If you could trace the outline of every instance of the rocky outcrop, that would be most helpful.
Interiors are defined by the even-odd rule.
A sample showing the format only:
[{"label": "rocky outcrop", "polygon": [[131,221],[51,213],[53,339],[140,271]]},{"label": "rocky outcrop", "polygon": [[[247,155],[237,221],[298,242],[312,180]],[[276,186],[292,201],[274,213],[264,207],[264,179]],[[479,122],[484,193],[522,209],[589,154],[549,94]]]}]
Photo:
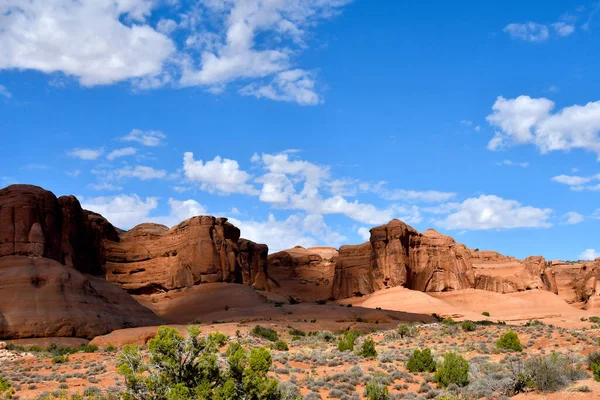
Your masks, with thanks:
[{"label": "rocky outcrop", "polygon": [[170,229],[159,224],[142,224],[129,231],[117,230],[101,215],[82,209],[76,198],[72,196],[56,197],[50,192],[36,186],[14,185],[0,190],[0,336],[12,337],[49,336],[69,336],[90,337],[116,329],[162,323],[160,319],[133,299],[123,288],[135,295],[184,288],[203,283],[220,282],[245,283],[261,289],[269,289],[272,284],[267,272],[267,246],[240,238],[240,231],[225,219],[203,216],[191,218]]},{"label": "rocky outcrop", "polygon": [[551,261],[549,264],[557,286],[557,294],[567,302],[573,304],[577,303],[586,308],[596,308],[600,294],[600,257],[593,261],[568,262],[560,261]]},{"label": "rocky outcrop", "polygon": [[268,262],[269,277],[274,281],[275,285],[272,290],[278,292],[285,297],[291,297],[300,301],[312,301],[325,300],[331,297],[332,287],[338,252],[335,248],[327,247],[320,247],[304,248],[300,246],[292,248],[269,255]]},{"label": "rocky outcrop", "polygon": [[132,294],[148,294],[184,288],[199,284],[221,282],[246,283],[265,290],[269,285],[266,268],[267,246],[254,243],[240,238],[240,231],[225,219],[206,216],[197,216],[184,221],[170,229],[163,225],[155,224],[141,224],[126,232],[120,233],[118,241],[105,241],[106,257],[106,279],[121,286]]},{"label": "rocky outcrop", "polygon": [[39,187],[28,185],[13,185],[0,190],[0,257],[12,255],[37,256],[51,259],[85,273],[102,274],[104,262],[102,243],[104,239],[118,240],[116,231],[110,224],[101,226],[89,220],[76,198],[72,196],[64,196],[57,199],[54,194]]},{"label": "rocky outcrop", "polygon": [[552,271],[542,257],[531,257],[522,261],[493,252],[472,250],[450,237],[431,229],[421,233],[399,220],[394,220],[387,224],[371,229],[370,241],[361,245],[341,247],[336,265],[332,297],[336,299],[363,295],[390,287],[401,286],[414,290],[429,292],[439,292],[474,288],[504,293],[533,289],[542,289],[557,292],[556,282]]},{"label": "rocky outcrop", "polygon": [[92,338],[118,329],[161,324],[162,320],[149,310],[138,303],[122,289],[107,282],[102,278],[83,274],[71,267],[66,266],[52,259],[34,256],[11,256],[0,257],[0,338],[13,339],[33,337],[58,337],[62,336]]}]

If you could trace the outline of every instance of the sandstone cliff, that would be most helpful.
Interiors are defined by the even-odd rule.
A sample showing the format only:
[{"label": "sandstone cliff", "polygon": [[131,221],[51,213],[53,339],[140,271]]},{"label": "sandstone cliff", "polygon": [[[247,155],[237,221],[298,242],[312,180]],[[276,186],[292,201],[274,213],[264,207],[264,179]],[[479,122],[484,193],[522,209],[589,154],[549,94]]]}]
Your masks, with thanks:
[{"label": "sandstone cliff", "polygon": [[298,246],[293,248],[269,255],[268,260],[268,268],[269,276],[275,283],[272,290],[279,293],[284,297],[291,297],[300,301],[314,301],[330,299],[338,252],[335,248],[327,247],[319,247],[305,248]]},{"label": "sandstone cliff", "polygon": [[401,286],[414,290],[429,292],[439,292],[475,288],[505,293],[531,289],[542,289],[557,292],[557,288],[553,273],[543,258],[534,256],[522,261],[492,252],[471,250],[447,236],[430,229],[421,233],[399,220],[394,220],[387,224],[371,229],[370,241],[359,245],[341,247],[335,270],[332,298],[337,299],[363,295],[390,287]]}]

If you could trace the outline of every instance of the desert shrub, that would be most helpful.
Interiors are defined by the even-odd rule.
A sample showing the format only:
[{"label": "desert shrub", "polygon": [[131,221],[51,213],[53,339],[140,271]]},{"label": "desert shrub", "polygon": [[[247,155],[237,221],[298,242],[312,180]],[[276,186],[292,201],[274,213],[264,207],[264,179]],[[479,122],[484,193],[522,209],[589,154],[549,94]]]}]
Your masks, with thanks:
[{"label": "desert shrub", "polygon": [[481,313],[483,314],[481,315],[488,317],[490,317],[490,313],[486,311],[485,311]]},{"label": "desert shrub", "polygon": [[377,355],[377,351],[376,351],[374,342],[372,339],[368,338],[368,339],[364,340],[359,351],[358,355],[367,358],[375,358]]},{"label": "desert shrub", "polygon": [[275,400],[280,398],[277,380],[266,376],[272,365],[272,357],[269,351],[263,348],[253,348],[249,353],[238,343],[232,343],[226,352],[227,368],[222,371],[217,362],[217,349],[215,343],[208,336],[199,338],[200,330],[194,326],[189,326],[187,338],[182,337],[176,329],[163,326],[158,329],[158,335],[148,343],[149,358],[143,357],[136,346],[126,345],[120,354],[117,366],[117,372],[125,378],[126,390],[122,398],[126,400],[149,399],[181,400],[235,399],[240,398],[254,400],[262,399]]},{"label": "desert shrub", "polygon": [[11,383],[6,380],[0,375],[0,399],[11,399],[15,392],[14,387],[13,389]]},{"label": "desert shrub", "polygon": [[259,325],[257,325],[253,328],[252,333],[256,336],[258,336],[274,342],[278,340],[278,335],[276,331],[274,329],[266,327],[263,327]]},{"label": "desert shrub", "polygon": [[98,346],[91,344],[87,344],[81,346],[80,350],[86,353],[93,353],[97,351],[98,351]]},{"label": "desert shrub", "polygon": [[411,324],[403,323],[398,325],[397,331],[401,338],[408,337],[414,337],[418,335],[419,331],[419,329],[415,326]]},{"label": "desert shrub", "polygon": [[316,303],[316,304],[320,305],[324,305],[327,304],[327,300],[325,299],[319,299],[321,300],[317,300]]},{"label": "desert shrub", "polygon": [[468,320],[461,322],[461,326],[463,330],[468,332],[477,330],[476,329],[476,324],[472,321]]},{"label": "desert shrub", "polygon": [[279,386],[280,396],[280,400],[303,400],[299,388],[292,382],[287,382],[281,382]]},{"label": "desert shrub", "polygon": [[316,337],[322,340],[329,342],[331,342],[335,340],[335,336],[332,332],[325,330],[324,330],[316,333]]},{"label": "desert shrub", "polygon": [[438,385],[440,387],[445,388],[451,385],[456,385],[460,387],[466,386],[468,382],[469,365],[466,359],[452,352],[449,352],[444,355],[444,360],[437,366],[437,370],[434,376],[434,380]]},{"label": "desert shrub", "polygon": [[68,363],[69,361],[68,355],[59,355],[52,357],[51,362],[54,364],[59,364]]},{"label": "desert shrub", "polygon": [[348,332],[339,340],[338,345],[338,349],[340,352],[349,351],[353,351],[355,342],[356,336],[350,332]]},{"label": "desert shrub", "polygon": [[527,386],[545,392],[552,392],[560,390],[575,381],[586,378],[588,375],[568,356],[553,353],[548,356],[541,356],[529,358],[525,363],[525,371],[523,377]]},{"label": "desert shrub", "polygon": [[276,350],[283,351],[288,351],[289,349],[288,345],[285,341],[281,340],[279,340],[274,343],[274,347]]},{"label": "desert shrub", "polygon": [[224,334],[220,332],[213,332],[215,333],[211,333],[208,335],[208,339],[218,347],[223,347],[227,342],[229,338]]},{"label": "desert shrub", "polygon": [[588,320],[593,323],[599,324],[600,322],[600,317],[596,316],[590,316]]},{"label": "desert shrub", "polygon": [[365,389],[366,395],[367,400],[387,400],[389,396],[389,392],[387,386],[379,379],[375,378],[371,378]]},{"label": "desert shrub", "polygon": [[441,323],[447,325],[454,325],[457,323],[450,317],[449,317],[441,320]]},{"label": "desert shrub", "polygon": [[34,345],[32,346],[31,346],[26,350],[29,352],[41,352],[43,351],[40,346]]},{"label": "desert shrub", "polygon": [[436,364],[434,360],[430,349],[427,348],[423,350],[415,350],[407,362],[406,367],[409,372],[434,372],[436,369]]},{"label": "desert shrub", "polygon": [[6,348],[7,350],[14,351],[23,351],[26,349],[22,346],[11,343],[7,343]]},{"label": "desert shrub", "polygon": [[293,336],[299,336],[303,337],[306,336],[306,332],[295,328],[291,328],[289,331],[289,334]]},{"label": "desert shrub", "polygon": [[288,298],[289,304],[292,305],[299,304],[299,300],[291,296],[289,297]]},{"label": "desert shrub", "polygon": [[591,368],[592,365],[596,364],[600,365],[600,351],[595,351],[588,354],[587,359],[588,366]]},{"label": "desert shrub", "polygon": [[600,382],[600,364],[592,364],[590,367],[591,370],[593,374],[594,380]]},{"label": "desert shrub", "polygon": [[514,351],[518,352],[522,352],[522,345],[517,335],[514,331],[509,331],[500,337],[500,338],[496,343],[497,347],[501,349]]}]

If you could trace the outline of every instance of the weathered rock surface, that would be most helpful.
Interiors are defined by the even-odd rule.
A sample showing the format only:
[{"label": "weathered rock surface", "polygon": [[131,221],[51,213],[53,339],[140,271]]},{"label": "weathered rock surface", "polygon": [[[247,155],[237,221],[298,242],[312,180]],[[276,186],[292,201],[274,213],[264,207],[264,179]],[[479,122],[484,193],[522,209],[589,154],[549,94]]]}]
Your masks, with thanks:
[{"label": "weathered rock surface", "polygon": [[142,306],[123,290],[99,277],[87,276],[52,259],[33,256],[12,256],[0,257],[0,338],[14,339],[32,337],[51,337],[70,336],[90,338],[123,328],[161,324],[162,320],[148,309]]},{"label": "weathered rock surface", "polygon": [[550,261],[550,269],[554,275],[557,287],[557,294],[570,304],[576,304],[589,309],[600,307],[600,301],[598,301],[600,294],[600,257],[593,261],[575,262]]},{"label": "weathered rock surface", "polygon": [[188,287],[199,284],[220,282],[245,283],[263,289],[268,289],[270,282],[267,275],[266,264],[268,249],[266,245],[260,245],[245,239],[240,239],[240,231],[225,219],[206,216],[197,216],[184,221],[170,229],[165,226],[157,224],[141,224],[126,232],[120,233],[118,241],[105,240],[106,258],[106,279],[119,285],[131,293],[138,294],[150,294]]},{"label": "weathered rock surface", "polygon": [[64,196],[57,199],[53,193],[32,185],[13,185],[0,190],[0,257],[12,255],[30,255],[48,258],[85,273],[102,274],[104,262],[102,242],[104,238],[118,240],[116,230],[109,224],[100,224],[88,218],[88,213],[83,211],[77,199],[72,196]]},{"label": "weathered rock surface", "polygon": [[439,292],[474,288],[506,293],[531,289],[543,289],[558,292],[553,273],[542,257],[529,257],[525,262],[490,251],[474,251],[450,238],[431,229],[421,233],[399,220],[394,220],[389,223],[372,229],[370,241],[360,245],[341,247],[336,267],[332,295],[336,299],[365,295],[381,289],[398,286],[426,292]]},{"label": "weathered rock surface", "polygon": [[300,301],[313,301],[330,299],[338,252],[334,247],[319,247],[305,248],[298,246],[293,248],[285,250],[269,255],[268,260],[268,267],[269,277],[276,283],[272,289],[286,297],[291,297]]}]

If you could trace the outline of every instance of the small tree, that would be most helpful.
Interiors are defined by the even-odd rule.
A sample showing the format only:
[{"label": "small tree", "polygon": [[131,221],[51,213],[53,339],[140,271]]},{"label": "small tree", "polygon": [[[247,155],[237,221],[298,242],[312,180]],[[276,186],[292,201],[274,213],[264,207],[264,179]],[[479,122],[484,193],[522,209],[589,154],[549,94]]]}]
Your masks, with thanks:
[{"label": "small tree", "polygon": [[453,384],[461,387],[467,385],[469,381],[468,380],[469,365],[466,359],[452,352],[449,352],[444,355],[444,360],[438,365],[437,370],[434,376],[434,380],[438,385],[440,387],[445,388]]},{"label": "small tree", "polygon": [[389,396],[389,392],[387,386],[382,383],[379,379],[375,378],[371,378],[370,382],[366,386],[366,398],[369,400],[387,400]]},{"label": "small tree", "polygon": [[369,338],[363,341],[361,348],[358,354],[363,357],[368,358],[373,358],[377,356],[377,352],[375,348],[375,345],[373,340]]},{"label": "small tree", "polygon": [[476,326],[474,322],[469,320],[465,320],[467,321],[463,321],[461,324],[462,329],[467,332],[474,331],[476,330]]},{"label": "small tree", "polygon": [[517,335],[514,331],[510,331],[501,336],[500,338],[496,343],[497,347],[501,349],[509,350],[517,352],[522,352],[522,345]]},{"label": "small tree", "polygon": [[358,336],[358,332],[352,331],[348,332],[346,332],[343,337],[339,340],[338,345],[338,349],[340,352],[347,351],[353,351],[356,338]]},{"label": "small tree", "polygon": [[434,372],[436,369],[436,364],[434,360],[430,349],[427,348],[423,350],[415,350],[412,355],[409,359],[406,365],[407,370],[412,373],[417,372]]},{"label": "small tree", "polygon": [[279,398],[277,380],[266,376],[272,364],[271,354],[265,348],[254,348],[249,353],[238,343],[232,343],[226,352],[228,368],[221,372],[217,363],[217,344],[223,339],[219,334],[199,338],[200,330],[194,326],[189,327],[187,337],[183,338],[176,329],[163,326],[159,328],[157,337],[150,341],[148,347],[150,357],[146,359],[136,346],[126,345],[119,356],[118,373],[125,378],[126,390],[122,397],[126,400],[228,400],[242,398],[250,400],[275,400]]},{"label": "small tree", "polygon": [[397,331],[401,338],[410,337],[414,337],[418,335],[419,331],[419,329],[411,324],[403,323],[398,325],[398,327]]}]

